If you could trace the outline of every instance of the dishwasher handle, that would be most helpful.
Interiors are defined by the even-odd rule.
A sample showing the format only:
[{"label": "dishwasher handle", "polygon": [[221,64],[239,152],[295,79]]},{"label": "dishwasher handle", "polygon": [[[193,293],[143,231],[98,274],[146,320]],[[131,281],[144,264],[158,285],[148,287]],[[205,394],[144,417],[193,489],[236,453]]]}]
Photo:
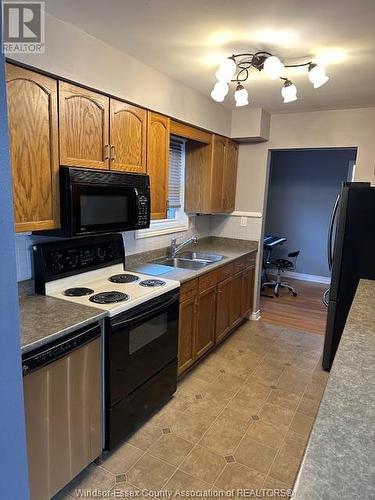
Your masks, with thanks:
[{"label": "dishwasher handle", "polygon": [[88,343],[101,335],[101,330],[98,323],[94,323],[89,326],[76,331],[71,334],[67,337],[53,341],[48,344],[23,355],[22,358],[22,370],[24,376],[65,356],[72,351]]}]

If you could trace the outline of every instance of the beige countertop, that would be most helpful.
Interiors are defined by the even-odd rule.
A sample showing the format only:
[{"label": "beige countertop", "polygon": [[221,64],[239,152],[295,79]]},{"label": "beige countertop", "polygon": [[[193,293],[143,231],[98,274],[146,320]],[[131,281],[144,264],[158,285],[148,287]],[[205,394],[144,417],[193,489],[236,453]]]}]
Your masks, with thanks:
[{"label": "beige countertop", "polygon": [[153,262],[166,255],[166,249],[141,253],[128,256],[126,262],[126,269],[136,272],[144,272],[150,274],[153,272],[151,267],[142,267],[146,264],[153,264],[155,267],[155,275],[179,281],[181,283],[185,282],[209,272],[247,254],[257,252],[258,248],[258,242],[254,241],[226,238],[210,237],[199,240],[197,244],[193,244],[185,247],[183,251],[203,251],[223,255],[224,259],[197,270],[184,269],[180,268],[164,266],[159,266]]},{"label": "beige countertop", "polygon": [[305,453],[295,487],[295,500],[348,500],[358,499],[369,500],[375,498],[375,325],[375,281],[361,280],[358,287],[337,352]]}]

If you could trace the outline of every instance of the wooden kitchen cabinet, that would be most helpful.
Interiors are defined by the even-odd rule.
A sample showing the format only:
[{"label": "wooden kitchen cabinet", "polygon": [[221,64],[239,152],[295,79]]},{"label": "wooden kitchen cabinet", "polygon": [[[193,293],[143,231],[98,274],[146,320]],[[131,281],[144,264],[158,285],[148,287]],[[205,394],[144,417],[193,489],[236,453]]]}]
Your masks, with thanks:
[{"label": "wooden kitchen cabinet", "polygon": [[150,177],[151,199],[151,219],[163,219],[167,218],[168,198],[169,147],[170,137],[170,119],[166,117],[153,112],[148,111],[147,126],[147,172]]},{"label": "wooden kitchen cabinet", "polygon": [[226,159],[224,167],[223,178],[222,205],[224,212],[230,212],[234,211],[235,207],[235,199],[236,191],[237,175],[238,153],[238,144],[232,140],[228,139],[227,143],[226,154]]},{"label": "wooden kitchen cabinet", "polygon": [[217,297],[216,320],[216,336],[215,338],[216,342],[220,342],[227,334],[231,328],[230,311],[231,289],[232,282],[233,278],[230,277],[218,284],[217,291]]},{"label": "wooden kitchen cabinet", "polygon": [[178,376],[189,368],[201,357],[233,331],[252,311],[255,264],[255,254],[251,253],[239,258],[199,277],[188,281],[182,284],[180,290],[179,348],[178,361]]},{"label": "wooden kitchen cabinet", "polygon": [[241,316],[248,316],[252,312],[253,308],[254,289],[255,275],[255,266],[248,268],[242,272],[241,300]]},{"label": "wooden kitchen cabinet", "polygon": [[216,308],[216,284],[215,286],[199,294],[198,299],[197,328],[195,342],[195,359],[197,359],[206,353],[215,343],[215,330]]},{"label": "wooden kitchen cabinet", "polygon": [[224,208],[224,198],[223,194],[225,189],[224,184],[224,173],[226,169],[226,157],[227,153],[228,139],[224,137],[215,135],[213,139],[212,163],[211,184],[211,210],[213,213],[218,212],[222,212]]},{"label": "wooden kitchen cabinet", "polygon": [[68,166],[85,167],[89,168],[108,169],[110,153],[109,140],[109,98],[101,94],[65,82],[59,81],[59,126],[60,148],[60,164]]},{"label": "wooden kitchen cabinet", "polygon": [[235,201],[237,174],[238,144],[233,141],[223,136],[213,135],[212,144],[204,144],[189,140],[186,144],[186,157],[185,168],[186,172],[185,181],[185,210],[189,213],[221,213],[234,211],[235,205]]},{"label": "wooden kitchen cabinet", "polygon": [[237,273],[232,280],[230,292],[230,312],[229,317],[231,326],[234,326],[241,318],[241,304],[242,282],[242,273]]},{"label": "wooden kitchen cabinet", "polygon": [[10,151],[13,181],[15,222],[15,230],[19,232],[57,228],[59,224],[59,218],[58,171],[59,167],[58,148],[57,81],[53,79],[8,63],[6,67]]},{"label": "wooden kitchen cabinet", "polygon": [[115,170],[139,173],[146,173],[147,119],[147,111],[136,106],[114,99],[110,99],[110,143],[111,147],[110,158],[110,169]]},{"label": "wooden kitchen cabinet", "polygon": [[197,310],[197,301],[195,295],[190,298],[180,303],[179,328],[178,364],[178,375],[179,375],[192,365],[195,359],[194,345],[196,332]]}]

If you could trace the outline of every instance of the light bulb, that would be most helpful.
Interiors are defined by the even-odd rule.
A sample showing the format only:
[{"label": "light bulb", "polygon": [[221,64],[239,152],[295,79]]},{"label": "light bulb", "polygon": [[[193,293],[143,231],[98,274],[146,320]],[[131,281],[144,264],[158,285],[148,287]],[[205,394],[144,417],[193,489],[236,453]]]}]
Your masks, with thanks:
[{"label": "light bulb", "polygon": [[212,89],[211,94],[212,99],[218,102],[223,102],[224,100],[224,95],[221,93],[217,92],[216,93],[214,89],[213,91]]},{"label": "light bulb", "polygon": [[282,74],[284,69],[284,65],[277,56],[269,56],[265,61],[263,65],[263,68],[268,77],[273,80],[280,78]]},{"label": "light bulb", "polygon": [[329,79],[329,78],[326,74],[325,68],[323,66],[314,64],[310,64],[309,68],[308,77],[311,83],[313,83],[314,88],[318,88],[325,84]]},{"label": "light bulb", "polygon": [[222,81],[228,83],[232,78],[236,71],[237,66],[235,60],[231,57],[230,57],[226,59],[220,64],[218,71],[216,73],[216,78],[220,81]]},{"label": "light bulb", "polygon": [[248,93],[246,89],[240,84],[238,84],[234,95],[236,103],[236,106],[239,107],[244,106],[249,104],[248,97]]},{"label": "light bulb", "polygon": [[297,100],[297,89],[295,85],[289,80],[287,80],[282,88],[281,93],[284,99],[283,103],[288,103]]},{"label": "light bulb", "polygon": [[215,83],[213,91],[216,93],[221,94],[222,94],[224,98],[228,93],[229,91],[229,86],[226,82],[222,81],[219,81]]}]

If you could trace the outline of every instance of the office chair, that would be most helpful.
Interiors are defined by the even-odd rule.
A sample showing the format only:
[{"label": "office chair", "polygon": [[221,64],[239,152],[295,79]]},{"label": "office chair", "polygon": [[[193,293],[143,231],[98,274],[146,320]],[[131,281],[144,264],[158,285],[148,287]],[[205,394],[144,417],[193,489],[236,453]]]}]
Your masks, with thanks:
[{"label": "office chair", "polygon": [[296,251],[288,254],[288,259],[277,259],[270,262],[271,266],[276,268],[277,270],[276,280],[271,280],[262,284],[262,291],[266,286],[270,287],[274,287],[274,294],[277,298],[279,295],[279,288],[286,288],[293,293],[293,296],[297,296],[297,293],[293,287],[286,282],[281,281],[281,273],[287,270],[292,271],[296,269],[296,261],[300,251]]}]

